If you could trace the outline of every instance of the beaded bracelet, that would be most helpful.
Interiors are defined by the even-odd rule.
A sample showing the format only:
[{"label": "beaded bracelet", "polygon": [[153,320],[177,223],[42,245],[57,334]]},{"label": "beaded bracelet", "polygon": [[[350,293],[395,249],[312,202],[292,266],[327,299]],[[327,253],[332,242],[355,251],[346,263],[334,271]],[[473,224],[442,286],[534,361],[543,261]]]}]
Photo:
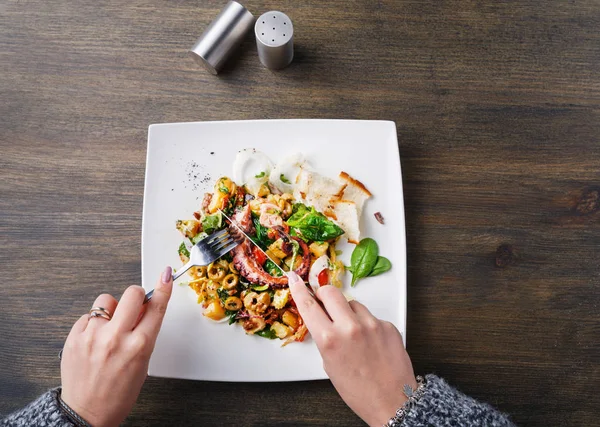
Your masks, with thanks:
[{"label": "beaded bracelet", "polygon": [[60,410],[64,413],[75,426],[80,427],[93,427],[88,423],[71,408],[62,400],[60,390],[57,397]]},{"label": "beaded bracelet", "polygon": [[421,398],[425,391],[425,379],[421,376],[416,376],[417,387],[414,391],[411,385],[405,384],[403,388],[403,393],[406,395],[407,399],[401,407],[395,413],[394,417],[390,418],[388,422],[382,427],[400,427],[402,422],[405,417],[417,400]]}]

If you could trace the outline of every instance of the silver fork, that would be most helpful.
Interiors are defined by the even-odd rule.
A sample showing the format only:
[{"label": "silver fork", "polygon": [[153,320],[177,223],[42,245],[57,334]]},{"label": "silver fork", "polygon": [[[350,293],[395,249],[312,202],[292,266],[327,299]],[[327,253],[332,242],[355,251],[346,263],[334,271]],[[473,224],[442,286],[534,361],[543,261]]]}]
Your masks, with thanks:
[{"label": "silver fork", "polygon": [[[173,282],[192,267],[199,266],[206,266],[215,261],[236,247],[243,240],[229,233],[228,228],[224,228],[209,235],[197,243],[190,249],[190,260],[173,275]],[[152,298],[154,289],[147,293],[145,298],[144,303],[148,302]]]}]

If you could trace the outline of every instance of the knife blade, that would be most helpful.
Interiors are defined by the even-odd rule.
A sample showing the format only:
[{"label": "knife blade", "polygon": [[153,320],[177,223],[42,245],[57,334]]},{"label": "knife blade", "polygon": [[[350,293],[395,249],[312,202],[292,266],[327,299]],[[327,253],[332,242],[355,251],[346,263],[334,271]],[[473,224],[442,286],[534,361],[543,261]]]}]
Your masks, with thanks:
[{"label": "knife blade", "polygon": [[265,255],[267,259],[277,266],[277,268],[281,271],[284,276],[287,276],[286,272],[280,267],[278,263],[273,260],[263,249],[250,238],[234,220],[227,215],[220,209],[218,210],[228,222],[232,225],[244,236],[261,252]]}]

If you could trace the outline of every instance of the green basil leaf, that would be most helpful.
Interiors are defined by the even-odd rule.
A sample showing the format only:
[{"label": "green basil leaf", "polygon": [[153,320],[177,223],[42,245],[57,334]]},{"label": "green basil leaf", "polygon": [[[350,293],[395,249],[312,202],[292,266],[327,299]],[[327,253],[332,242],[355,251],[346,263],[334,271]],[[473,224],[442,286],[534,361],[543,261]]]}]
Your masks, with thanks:
[{"label": "green basil leaf", "polygon": [[304,237],[301,233],[299,229],[294,228],[290,228],[290,233],[289,231],[290,236],[298,237],[306,243],[308,244],[310,243],[309,239]]},{"label": "green basil leaf", "polygon": [[291,184],[291,182],[286,178],[284,174],[281,174],[280,176],[280,180],[285,183],[287,184]]},{"label": "green basil leaf", "polygon": [[292,207],[292,216],[299,212],[305,212],[309,210],[307,206],[301,203],[294,203]]},{"label": "green basil leaf", "polygon": [[342,235],[345,231],[331,221],[324,215],[312,207],[310,209],[302,204],[296,204],[293,208],[292,215],[286,222],[288,226],[295,228],[298,234],[306,241],[316,241],[321,242],[331,240]]},{"label": "green basil leaf", "polygon": [[259,174],[255,175],[255,178],[263,178],[266,174],[266,172],[264,171],[260,172]]},{"label": "green basil leaf", "polygon": [[182,242],[178,250],[179,255],[184,255],[188,258],[190,257],[190,253],[186,246],[184,242]]},{"label": "green basil leaf", "polygon": [[259,219],[259,217],[252,213],[252,219],[255,227],[256,233],[255,243],[257,243],[262,249],[266,250],[274,241],[268,237],[268,228],[261,225]]},{"label": "green basil leaf", "polygon": [[352,275],[351,286],[355,286],[356,282],[360,279],[368,276],[373,269],[377,261],[378,255],[378,246],[374,239],[366,238],[360,241],[353,251],[351,258]]},{"label": "green basil leaf", "polygon": [[292,214],[289,219],[288,217],[288,222],[293,221],[291,222],[296,222],[300,221],[303,217],[310,213],[310,209],[305,205],[301,203],[295,203],[292,208]]},{"label": "green basil leaf", "polygon": [[385,257],[381,256],[378,256],[377,261],[373,269],[369,274],[369,277],[377,276],[378,275],[386,272],[390,270],[392,267],[391,261]]}]

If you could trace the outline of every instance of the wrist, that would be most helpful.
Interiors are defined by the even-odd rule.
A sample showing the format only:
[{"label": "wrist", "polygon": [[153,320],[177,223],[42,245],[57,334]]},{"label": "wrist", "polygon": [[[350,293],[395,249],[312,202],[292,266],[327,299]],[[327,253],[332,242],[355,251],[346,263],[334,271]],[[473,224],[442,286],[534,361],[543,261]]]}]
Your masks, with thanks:
[{"label": "wrist", "polygon": [[402,403],[401,403],[395,407],[396,409],[389,411],[387,417],[389,418],[384,418],[384,423],[378,425],[385,427],[399,427],[408,413],[417,401],[422,397],[425,392],[426,383],[424,377],[418,376],[410,383],[404,385],[401,393],[402,399]]},{"label": "wrist", "polygon": [[62,390],[60,388],[57,395],[58,405],[61,411],[75,426],[80,427],[92,427],[92,423],[91,425],[86,418],[82,417],[78,411],[73,408],[72,404],[67,403],[64,399],[62,394]]}]

